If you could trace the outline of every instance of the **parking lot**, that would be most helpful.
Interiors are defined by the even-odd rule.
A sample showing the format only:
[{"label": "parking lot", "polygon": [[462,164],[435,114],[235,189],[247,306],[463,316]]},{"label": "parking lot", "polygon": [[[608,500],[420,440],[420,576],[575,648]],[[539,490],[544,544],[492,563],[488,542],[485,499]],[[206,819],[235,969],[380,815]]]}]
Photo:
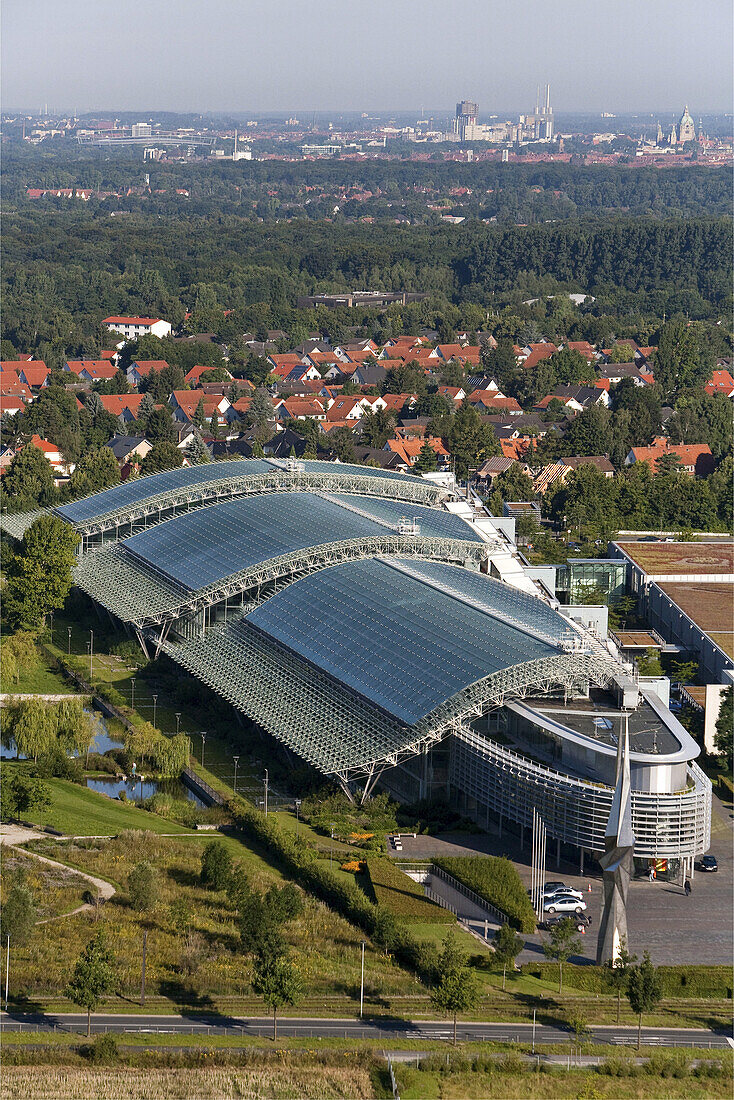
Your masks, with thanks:
[{"label": "parking lot", "polygon": [[[660,880],[650,883],[646,877],[632,880],[628,900],[628,922],[630,949],[639,956],[647,949],[654,964],[730,964],[734,931],[732,896],[734,881],[732,854],[732,816],[717,798],[713,798],[711,852],[717,856],[719,872],[694,874],[692,895],[688,898],[680,886]],[[434,837],[403,838],[400,859],[425,859],[441,855],[503,855],[513,860],[526,886],[530,886],[530,852],[528,835],[525,849],[521,851],[517,839],[506,834],[501,837],[485,834],[452,833]],[[559,870],[549,844],[546,880],[562,880],[569,886],[583,891],[591,926],[581,938],[583,959],[595,960],[597,935],[603,900],[601,876],[595,873],[579,876],[579,866],[562,861]],[[519,963],[542,959],[542,936],[529,937]]]}]

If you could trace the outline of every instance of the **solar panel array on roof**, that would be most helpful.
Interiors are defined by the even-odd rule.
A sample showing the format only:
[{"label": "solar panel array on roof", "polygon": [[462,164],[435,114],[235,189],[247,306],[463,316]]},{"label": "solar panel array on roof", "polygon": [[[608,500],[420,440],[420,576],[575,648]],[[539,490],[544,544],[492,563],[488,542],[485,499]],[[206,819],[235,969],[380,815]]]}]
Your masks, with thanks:
[{"label": "solar panel array on roof", "polygon": [[330,498],[341,502],[347,507],[358,507],[361,511],[370,513],[374,518],[395,526],[403,522],[411,523],[415,521],[419,527],[419,534],[424,537],[445,537],[480,542],[484,541],[476,529],[458,516],[441,509],[417,505],[409,502],[393,501],[388,499],[349,494],[329,493]]},{"label": "solar panel array on roof", "polygon": [[[122,544],[126,551],[189,590],[194,591],[243,569],[298,550],[352,538],[375,537],[393,533],[393,529],[320,495],[308,491],[239,498],[184,514],[131,537]],[[371,503],[370,497],[350,496],[347,501],[362,509]],[[450,525],[453,518],[448,512],[438,513],[434,527],[439,530],[441,517]],[[405,506],[396,505],[396,524],[405,510]]]},{"label": "solar panel array on roof", "polygon": [[464,571],[459,575],[454,572],[437,577],[431,562],[412,561],[410,565],[411,571],[415,576],[426,579],[428,583],[439,583],[442,589],[463,599],[475,599],[484,604],[489,600],[493,608],[508,620],[524,626],[533,633],[539,633],[559,642],[573,633],[573,629],[566,619],[541,600],[485,575]]},{"label": "solar panel array on roof", "polygon": [[64,518],[73,523],[83,522],[116,510],[139,503],[158,494],[211,481],[233,477],[272,472],[273,467],[262,459],[234,460],[170,470],[131,480],[83,499],[58,507],[55,511]]},{"label": "solar panel array on roof", "polygon": [[[144,501],[158,494],[231,477],[276,473],[280,471],[297,474],[298,470],[292,471],[285,462],[263,459],[239,459],[179,468],[131,480],[78,501],[63,505],[55,509],[56,513],[73,523],[81,523]],[[407,480],[427,485],[422,479],[405,475],[397,471],[388,471],[371,467],[314,460],[302,463],[305,473],[327,474],[348,479],[358,476],[382,479]]]},{"label": "solar panel array on roof", "polygon": [[[559,647],[525,632],[503,618],[507,607],[503,599],[505,586],[456,566],[422,562],[418,572],[412,562],[373,559],[334,566],[297,581],[248,614],[246,621],[404,723],[412,725],[467,686],[494,673],[512,666],[559,654]],[[566,630],[566,622],[557,614],[555,626],[559,639]],[[545,607],[538,599],[538,612]]]},{"label": "solar panel array on roof", "polygon": [[[355,464],[343,463],[320,460],[298,460],[298,464],[304,466],[306,472],[337,474],[341,473],[345,475],[410,480],[426,485],[426,481],[417,475],[407,475],[401,471],[386,469]],[[271,466],[287,469],[287,461],[270,459]]]}]

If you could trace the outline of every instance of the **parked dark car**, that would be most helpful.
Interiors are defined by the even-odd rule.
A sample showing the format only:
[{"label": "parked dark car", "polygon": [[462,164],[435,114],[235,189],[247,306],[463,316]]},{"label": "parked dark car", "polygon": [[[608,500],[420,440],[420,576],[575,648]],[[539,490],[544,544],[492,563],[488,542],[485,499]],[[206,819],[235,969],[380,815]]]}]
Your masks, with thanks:
[{"label": "parked dark car", "polygon": [[716,857],[712,855],[706,855],[701,858],[700,869],[701,871],[710,872],[718,872],[718,863]]}]

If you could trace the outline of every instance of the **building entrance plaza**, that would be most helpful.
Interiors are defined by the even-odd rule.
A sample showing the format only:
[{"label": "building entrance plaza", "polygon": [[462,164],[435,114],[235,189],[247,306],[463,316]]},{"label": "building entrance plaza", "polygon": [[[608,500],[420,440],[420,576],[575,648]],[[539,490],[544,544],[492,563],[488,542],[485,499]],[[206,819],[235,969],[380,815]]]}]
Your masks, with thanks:
[{"label": "building entrance plaza", "polygon": [[[714,796],[712,811],[711,851],[716,855],[719,867],[718,873],[695,873],[692,894],[688,898],[680,885],[660,879],[651,883],[644,873],[633,878],[629,888],[627,916],[630,950],[639,956],[647,949],[654,965],[694,965],[703,962],[712,965],[730,965],[734,932],[732,893],[734,886],[734,861],[732,857],[732,833],[734,815]],[[531,881],[531,857],[530,836],[526,835],[524,848],[520,849],[519,838],[507,833],[475,834],[456,832],[435,836],[402,836],[400,859],[407,862],[442,856],[485,855],[506,856],[512,860],[528,889]],[[559,868],[549,843],[546,880],[563,880],[568,886],[583,892],[591,925],[581,939],[582,953],[571,962],[595,962],[598,929],[603,902],[601,871],[597,864],[587,862],[585,876],[580,876],[578,862],[562,858]],[[518,964],[544,961],[541,934],[526,937],[526,946],[518,958]]]}]

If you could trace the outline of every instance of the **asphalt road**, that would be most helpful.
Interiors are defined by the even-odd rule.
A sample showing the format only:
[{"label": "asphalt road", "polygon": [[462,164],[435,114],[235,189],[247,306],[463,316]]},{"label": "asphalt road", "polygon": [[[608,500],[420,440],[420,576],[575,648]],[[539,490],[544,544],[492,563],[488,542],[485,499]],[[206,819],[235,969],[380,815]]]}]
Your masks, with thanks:
[{"label": "asphalt road", "polygon": [[[136,1033],[140,1034],[219,1035],[254,1037],[272,1035],[272,1020],[267,1017],[210,1017],[194,1014],[186,1015],[98,1014],[92,1018],[92,1032]],[[423,1040],[451,1039],[453,1030],[450,1021],[418,1021],[381,1017],[358,1019],[284,1018],[278,1020],[278,1035],[282,1038],[291,1037],[378,1038],[392,1041],[400,1039]],[[33,1031],[54,1030],[86,1033],[87,1021],[86,1014],[27,1014],[12,1012],[0,1014],[0,1026],[3,1031]],[[704,1029],[642,1028],[642,1041],[644,1045],[726,1048],[733,1044],[727,1035]],[[529,1043],[533,1040],[533,1023],[505,1023],[459,1022],[456,1035],[463,1040]],[[636,1044],[637,1029],[633,1027],[601,1026],[591,1028],[591,1039],[597,1043],[620,1044]],[[539,1024],[535,1029],[535,1042],[540,1044],[568,1042],[571,1035],[569,1029]]]}]

